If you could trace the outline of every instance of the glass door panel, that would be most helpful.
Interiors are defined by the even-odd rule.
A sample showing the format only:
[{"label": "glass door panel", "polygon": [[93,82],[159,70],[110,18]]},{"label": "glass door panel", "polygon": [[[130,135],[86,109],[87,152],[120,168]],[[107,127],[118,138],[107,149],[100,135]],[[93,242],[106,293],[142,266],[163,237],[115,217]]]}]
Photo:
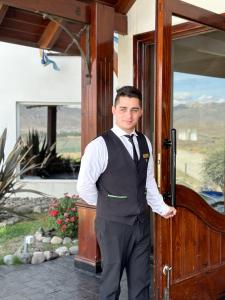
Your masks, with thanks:
[{"label": "glass door panel", "polygon": [[192,189],[201,195],[207,202],[207,203],[220,212],[224,212],[224,190],[225,158],[225,32],[208,28],[207,31],[191,36],[173,40],[173,84],[172,93],[173,99],[172,108],[173,122],[172,127],[177,128],[177,149],[176,178],[177,184],[181,184]]}]

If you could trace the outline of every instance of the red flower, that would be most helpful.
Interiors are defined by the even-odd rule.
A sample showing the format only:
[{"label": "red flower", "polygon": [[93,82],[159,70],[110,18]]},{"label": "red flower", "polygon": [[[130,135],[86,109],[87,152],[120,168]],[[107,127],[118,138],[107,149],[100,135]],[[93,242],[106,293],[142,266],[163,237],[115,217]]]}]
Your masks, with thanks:
[{"label": "red flower", "polygon": [[74,222],[75,221],[75,217],[71,217],[70,220],[70,222]]},{"label": "red flower", "polygon": [[66,217],[65,222],[68,223],[70,219],[68,217],[67,219]]},{"label": "red flower", "polygon": [[64,217],[68,217],[70,215],[68,213],[64,213]]},{"label": "red flower", "polygon": [[77,208],[75,207],[74,206],[71,210],[75,212],[76,212]]},{"label": "red flower", "polygon": [[67,227],[65,223],[64,225],[61,226],[61,230],[62,232],[66,230]]},{"label": "red flower", "polygon": [[56,217],[59,213],[59,211],[57,210],[53,210],[49,212],[49,215],[53,217]]},{"label": "red flower", "polygon": [[62,220],[61,219],[57,219],[56,222],[59,226],[60,225],[62,224]]}]

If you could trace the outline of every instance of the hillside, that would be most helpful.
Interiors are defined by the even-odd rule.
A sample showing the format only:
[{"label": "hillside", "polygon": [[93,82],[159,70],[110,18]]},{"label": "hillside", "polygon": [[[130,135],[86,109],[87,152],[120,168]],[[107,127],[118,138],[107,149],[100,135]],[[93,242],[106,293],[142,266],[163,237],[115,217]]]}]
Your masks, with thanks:
[{"label": "hillside", "polygon": [[[28,107],[20,105],[20,123],[21,133],[27,132],[28,129],[32,130],[33,129],[40,131],[46,132],[47,124],[47,106],[41,106],[43,107],[38,106]],[[81,109],[76,107],[62,106],[58,106],[57,111],[57,129],[58,133],[67,132],[80,132],[81,122]]]}]

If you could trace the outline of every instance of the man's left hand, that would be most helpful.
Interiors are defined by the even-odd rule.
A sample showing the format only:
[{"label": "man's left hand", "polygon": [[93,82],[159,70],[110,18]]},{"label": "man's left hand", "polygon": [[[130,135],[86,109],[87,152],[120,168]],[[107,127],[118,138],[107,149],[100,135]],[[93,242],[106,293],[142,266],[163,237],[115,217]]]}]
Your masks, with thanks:
[{"label": "man's left hand", "polygon": [[177,211],[176,210],[174,207],[170,206],[169,207],[169,211],[165,214],[161,216],[167,219],[171,218],[175,216]]}]

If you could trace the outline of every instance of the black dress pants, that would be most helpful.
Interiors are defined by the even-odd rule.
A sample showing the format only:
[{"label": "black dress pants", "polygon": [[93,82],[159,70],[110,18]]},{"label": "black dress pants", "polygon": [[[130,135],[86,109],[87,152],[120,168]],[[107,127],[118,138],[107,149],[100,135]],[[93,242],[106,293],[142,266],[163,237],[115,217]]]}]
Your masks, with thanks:
[{"label": "black dress pants", "polygon": [[96,220],[96,229],[97,239],[100,247],[102,260],[102,267],[103,269],[101,279],[100,293],[99,300],[118,300],[120,293],[120,282],[124,270],[126,268],[128,288],[128,300],[150,300],[150,295],[149,291],[150,287],[150,242],[149,238],[150,234],[150,227],[149,220],[147,217],[141,220],[138,219],[133,225],[129,225],[103,219],[98,217]]}]

